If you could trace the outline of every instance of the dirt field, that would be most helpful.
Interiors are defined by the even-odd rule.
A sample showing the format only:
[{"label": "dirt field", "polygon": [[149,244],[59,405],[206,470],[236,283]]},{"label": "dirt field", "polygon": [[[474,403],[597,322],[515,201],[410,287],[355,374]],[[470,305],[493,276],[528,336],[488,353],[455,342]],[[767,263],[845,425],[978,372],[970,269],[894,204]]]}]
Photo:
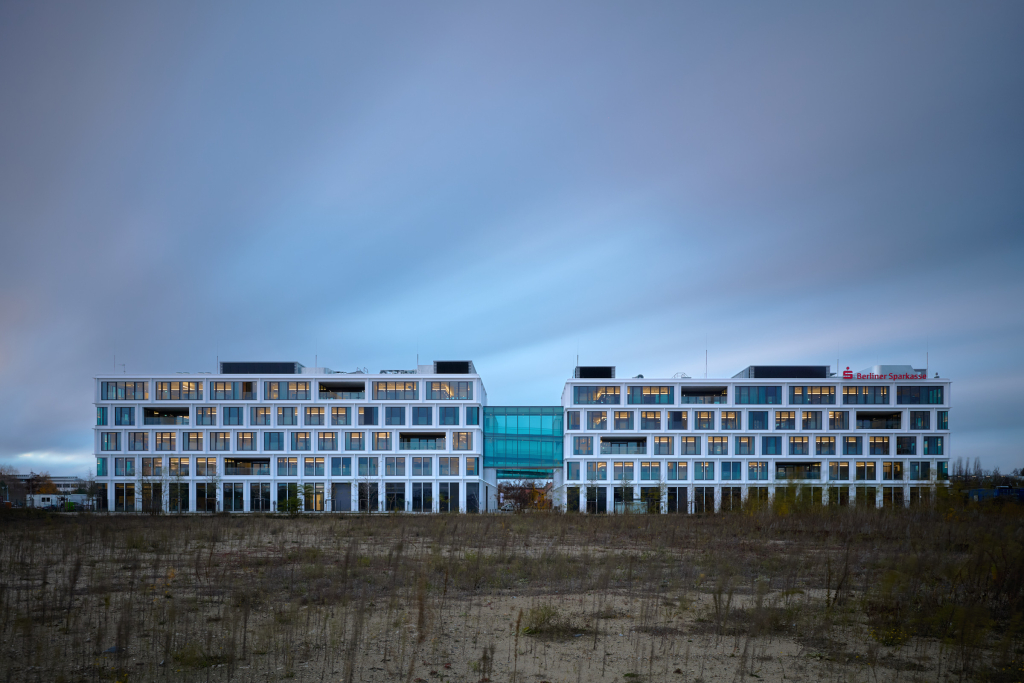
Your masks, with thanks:
[{"label": "dirt field", "polygon": [[57,516],[4,514],[0,521],[0,681],[261,681],[287,679],[299,681],[735,681],[1024,680],[1024,519],[1017,508],[986,511],[946,508],[940,510],[892,511],[856,510],[762,511],[711,516],[589,516],[545,514],[470,516]]}]

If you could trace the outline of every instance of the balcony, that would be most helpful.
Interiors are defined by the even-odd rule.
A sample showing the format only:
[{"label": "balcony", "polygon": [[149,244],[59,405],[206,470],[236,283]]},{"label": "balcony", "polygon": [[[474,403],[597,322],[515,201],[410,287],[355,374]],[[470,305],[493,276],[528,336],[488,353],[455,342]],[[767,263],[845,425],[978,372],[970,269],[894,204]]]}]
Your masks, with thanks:
[{"label": "balcony", "polygon": [[902,412],[864,412],[858,411],[856,414],[856,429],[881,429],[892,430],[901,428]]},{"label": "balcony", "polygon": [[444,433],[421,433],[415,434],[399,433],[399,450],[421,450],[446,451],[446,439]]},{"label": "balcony", "polygon": [[601,438],[600,453],[604,455],[643,455],[647,453],[646,442],[646,438],[638,439],[609,439]]},{"label": "balcony", "polygon": [[321,400],[365,400],[365,382],[356,382],[320,381],[318,389],[318,395]]},{"label": "balcony", "polygon": [[189,425],[189,408],[145,408],[143,421],[144,425]]},{"label": "balcony", "polygon": [[821,480],[821,462],[814,462],[812,463],[787,463],[785,464],[777,463],[776,470],[775,479],[783,481],[798,480]]},{"label": "balcony", "polygon": [[270,476],[270,459],[246,460],[242,460],[225,458],[224,463],[224,468],[225,476]]}]

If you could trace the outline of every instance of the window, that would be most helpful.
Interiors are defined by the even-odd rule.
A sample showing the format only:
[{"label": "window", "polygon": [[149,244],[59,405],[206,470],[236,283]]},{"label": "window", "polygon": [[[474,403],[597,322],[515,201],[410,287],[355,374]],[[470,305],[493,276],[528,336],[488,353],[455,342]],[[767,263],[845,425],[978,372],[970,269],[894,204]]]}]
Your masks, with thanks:
[{"label": "window", "polygon": [[255,432],[238,432],[236,438],[236,451],[252,451],[256,450],[255,441]]},{"label": "window", "polygon": [[926,430],[930,429],[930,411],[910,411],[910,429],[917,430]]},{"label": "window", "polygon": [[889,386],[843,386],[843,404],[889,404],[888,392]]},{"label": "window", "polygon": [[835,481],[849,481],[849,462],[843,461],[838,462],[829,462],[829,479]]},{"label": "window", "polygon": [[223,426],[241,426],[243,423],[243,408],[241,407],[235,406],[233,407],[227,407],[223,408]]},{"label": "window", "polygon": [[190,509],[189,492],[189,484],[185,483],[171,483],[169,487],[169,496],[168,500],[170,512],[186,512]]},{"label": "window", "polygon": [[196,407],[196,422],[197,426],[216,426],[216,407]]},{"label": "window", "polygon": [[[480,411],[479,407],[466,407],[466,420],[465,424],[468,426],[475,426],[480,424]],[[577,413],[577,422],[576,429],[579,429],[579,422],[578,411]]]},{"label": "window", "polygon": [[588,461],[586,464],[588,481],[602,481],[607,480],[607,463],[603,461],[598,462]]},{"label": "window", "polygon": [[162,474],[162,457],[142,457],[142,477],[160,477]]},{"label": "window", "polygon": [[849,430],[849,411],[829,411],[829,430]]},{"label": "window", "polygon": [[454,425],[458,425],[459,411],[459,407],[447,407],[443,406],[438,408],[438,424],[446,426]]},{"label": "window", "polygon": [[311,451],[311,432],[291,432],[291,451]]},{"label": "window", "polygon": [[775,430],[795,430],[795,411],[775,411]]},{"label": "window", "polygon": [[101,451],[120,451],[120,432],[103,432],[100,437],[101,447]]},{"label": "window", "polygon": [[107,426],[108,419],[107,414],[108,410],[107,407],[102,407],[97,407],[97,415],[96,426]]},{"label": "window", "polygon": [[923,455],[943,455],[943,437],[939,436],[929,436],[924,438],[924,448]]},{"label": "window", "polygon": [[134,407],[114,407],[114,422],[115,426],[134,426]]},{"label": "window", "polygon": [[627,388],[627,404],[665,404],[670,405],[674,403],[674,396],[673,387],[669,386],[631,386]]},{"label": "window", "polygon": [[296,407],[279,407],[278,410],[277,426],[298,426],[298,412]]},{"label": "window", "polygon": [[861,437],[855,437],[849,436],[847,437],[843,437],[843,455],[862,455]]},{"label": "window", "polygon": [[752,461],[748,463],[748,480],[755,481],[762,481],[768,479],[768,461]]},{"label": "window", "polygon": [[902,412],[864,412],[858,411],[856,414],[856,427],[859,429],[900,429],[902,420]]},{"label": "window", "polygon": [[882,463],[882,479],[888,481],[902,481],[904,477],[903,474],[903,463],[899,461],[886,461]]},{"label": "window", "polygon": [[835,444],[835,437],[830,437],[821,436],[815,437],[816,441],[816,455],[836,455]]},{"label": "window", "polygon": [[641,411],[641,430],[660,430],[661,426],[661,411]]},{"label": "window", "polygon": [[936,473],[938,481],[944,481],[948,480],[948,461],[936,461]]},{"label": "window", "polygon": [[460,462],[458,457],[439,457],[438,459],[439,469],[438,476],[447,477],[454,477],[459,476]]},{"label": "window", "polygon": [[210,383],[211,389],[211,400],[254,400],[256,397],[255,392],[256,383],[236,381],[232,382],[220,381],[214,381]]},{"label": "window", "polygon": [[294,457],[277,457],[277,463],[278,467],[277,472],[277,476],[298,476],[298,459]]},{"label": "window", "polygon": [[566,411],[566,430],[580,430],[580,411]]},{"label": "window", "polygon": [[190,459],[187,457],[171,457],[169,460],[169,473],[171,477],[188,477],[190,468]]},{"label": "window", "polygon": [[738,481],[742,480],[741,469],[742,462],[721,462],[721,479],[724,481]]},{"label": "window", "polygon": [[723,387],[715,387],[711,388],[680,388],[680,402],[683,404],[723,404],[727,402],[727,388]]},{"label": "window", "polygon": [[782,455],[781,442],[781,437],[773,436],[764,436],[762,439],[762,455]]},{"label": "window", "polygon": [[697,411],[695,414],[695,430],[714,430],[714,412],[710,411]]},{"label": "window", "polygon": [[911,461],[909,464],[909,479],[913,481],[928,480],[930,479],[930,463],[927,461]]},{"label": "window", "polygon": [[176,432],[157,432],[155,435],[155,443],[157,451],[176,451],[176,445],[175,441],[176,437]]},{"label": "window", "polygon": [[479,468],[478,466],[479,458],[474,456],[475,457],[466,457],[466,476],[479,476]]},{"label": "window", "polygon": [[418,382],[414,381],[400,381],[396,382],[388,381],[378,381],[373,383],[374,399],[379,400],[418,400]]},{"label": "window", "polygon": [[373,450],[391,450],[391,432],[372,432],[372,436]]},{"label": "window", "polygon": [[128,451],[148,451],[148,432],[130,432],[128,435]]},{"label": "window", "polygon": [[802,411],[802,430],[822,430],[822,411]]},{"label": "window", "polygon": [[669,411],[668,413],[667,430],[687,430],[687,411]]},{"label": "window", "polygon": [[266,407],[252,407],[250,417],[250,426],[270,426],[270,408]]},{"label": "window", "polygon": [[593,455],[593,437],[585,436],[577,436],[573,438],[573,451],[574,455]]},{"label": "window", "polygon": [[361,426],[374,426],[378,424],[378,411],[377,407],[372,406],[358,407],[358,424]]},{"label": "window", "polygon": [[[115,462],[115,476],[135,477],[135,458],[114,458]],[[186,466],[186,476],[187,474],[187,464]]]},{"label": "window", "polygon": [[736,404],[782,404],[782,386],[740,386],[736,388]]},{"label": "window", "polygon": [[686,481],[688,478],[688,463],[684,461],[667,462],[667,479],[673,481]]},{"label": "window", "polygon": [[740,413],[733,411],[723,411],[721,414],[721,430],[737,430],[741,428]]},{"label": "window", "polygon": [[320,407],[305,407],[305,426],[320,426],[324,425],[324,408]]},{"label": "window", "polygon": [[210,432],[210,451],[226,451],[230,450],[230,432]]},{"label": "window", "polygon": [[185,451],[203,451],[203,432],[183,432],[183,445]]},{"label": "window", "polygon": [[196,476],[206,476],[215,477],[217,473],[217,459],[214,457],[200,457],[196,459]]},{"label": "window", "polygon": [[432,424],[432,407],[412,407],[412,425],[420,426],[424,425],[428,426]]},{"label": "window", "polygon": [[360,451],[365,450],[365,442],[364,433],[360,432],[346,432],[346,440],[345,449],[350,451],[355,450]]},{"label": "window", "polygon": [[304,460],[304,476],[309,477],[320,477],[325,476],[325,463],[323,457],[306,457]]},{"label": "window", "polygon": [[264,432],[264,450],[269,451],[284,451],[284,432]]},{"label": "window", "polygon": [[896,439],[897,455],[917,455],[916,450],[917,438],[913,436],[898,436]]},{"label": "window", "polygon": [[310,400],[310,382],[306,381],[301,381],[293,382],[287,382],[287,389],[286,400]]},{"label": "window", "polygon": [[349,407],[331,407],[331,426],[347,426],[351,425],[351,413]]},{"label": "window", "polygon": [[401,406],[387,406],[384,408],[385,420],[385,426],[405,426],[405,407]]},{"label": "window", "polygon": [[809,455],[809,438],[805,436],[791,436],[789,439],[789,455]]},{"label": "window", "polygon": [[571,461],[566,463],[566,478],[570,481],[579,481],[581,476],[580,469],[580,463]]},{"label": "window", "polygon": [[400,434],[399,445],[399,450],[446,450],[444,435],[430,435]]},{"label": "window", "polygon": [[728,445],[729,437],[722,436],[720,437],[717,436],[713,437],[708,437],[708,455],[728,455]]},{"label": "window", "polygon": [[603,411],[587,411],[587,428],[590,430],[603,430],[607,429],[607,412]]},{"label": "window", "polygon": [[630,480],[630,481],[634,479],[634,463],[631,461],[621,461],[617,462],[613,462],[613,478],[618,481]]},{"label": "window", "polygon": [[673,455],[673,437],[660,437],[654,437],[654,450],[653,454],[658,455]]},{"label": "window", "polygon": [[660,481],[660,463],[655,461],[650,462],[646,461],[642,461],[640,464],[641,481]]},{"label": "window", "polygon": [[751,455],[755,454],[755,437],[738,437],[736,439],[736,455]]},{"label": "window", "polygon": [[680,455],[700,455],[700,437],[680,437]]},{"label": "window", "polygon": [[614,430],[633,430],[633,423],[634,415],[633,411],[614,411]]},{"label": "window", "polygon": [[432,483],[428,482],[417,482],[412,484],[412,512],[432,512]]},{"label": "window", "polygon": [[135,400],[140,401],[149,399],[147,382],[101,382],[101,400]]},{"label": "window", "polygon": [[465,451],[472,450],[472,432],[452,432],[452,450],[459,451]]},{"label": "window", "polygon": [[768,411],[748,411],[748,430],[768,430]]},{"label": "window", "polygon": [[695,474],[694,479],[702,481],[714,479],[714,462],[695,462]]},{"label": "window", "polygon": [[790,386],[790,405],[815,404],[835,404],[835,386]]},{"label": "window", "polygon": [[351,476],[351,457],[331,457],[331,476],[346,477]]},{"label": "window", "polygon": [[889,455],[889,437],[869,437],[869,455]]},{"label": "window", "polygon": [[334,451],[338,450],[338,441],[337,432],[318,432],[318,451]]},{"label": "window", "polygon": [[202,382],[186,382],[173,381],[171,382],[156,382],[156,400],[203,400]]},{"label": "window", "polygon": [[618,386],[573,386],[574,404],[579,405],[604,404],[620,404],[620,390]]},{"label": "window", "polygon": [[856,481],[874,481],[876,478],[876,462],[856,462]]},{"label": "window", "polygon": [[442,382],[429,382],[429,387],[427,400],[473,400],[473,381],[444,381]]},{"label": "window", "polygon": [[428,456],[426,457],[412,457],[412,476],[432,476],[432,466],[433,458]]},{"label": "window", "polygon": [[936,429],[941,430],[948,430],[948,411],[937,411],[937,422]]},{"label": "window", "polygon": [[943,386],[897,386],[897,404],[942,404],[944,396]]}]

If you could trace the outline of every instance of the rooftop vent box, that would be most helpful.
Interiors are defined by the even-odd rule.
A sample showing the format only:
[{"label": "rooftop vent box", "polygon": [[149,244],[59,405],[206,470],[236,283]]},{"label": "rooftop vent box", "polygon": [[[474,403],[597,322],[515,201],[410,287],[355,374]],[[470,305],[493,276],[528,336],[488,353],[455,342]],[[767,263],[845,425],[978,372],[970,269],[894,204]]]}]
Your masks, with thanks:
[{"label": "rooftop vent box", "polygon": [[301,374],[301,371],[304,366],[297,362],[220,362],[220,374]]},{"label": "rooftop vent box", "polygon": [[615,366],[577,366],[575,369],[575,378],[580,379],[615,379]]},{"label": "rooftop vent box", "polygon": [[475,370],[472,361],[434,361],[434,374],[475,374]]},{"label": "rooftop vent box", "polygon": [[764,366],[750,366],[735,375],[734,378],[767,379],[824,379],[830,376],[830,366],[799,366],[777,365],[768,365]]}]

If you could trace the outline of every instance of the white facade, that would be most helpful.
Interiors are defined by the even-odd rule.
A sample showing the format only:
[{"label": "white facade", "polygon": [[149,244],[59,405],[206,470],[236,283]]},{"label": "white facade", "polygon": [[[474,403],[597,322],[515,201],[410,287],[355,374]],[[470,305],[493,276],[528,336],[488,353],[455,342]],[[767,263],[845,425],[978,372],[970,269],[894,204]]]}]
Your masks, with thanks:
[{"label": "white facade", "polygon": [[[487,492],[482,477],[482,421],[487,392],[470,361],[418,366],[417,370],[343,373],[291,364],[222,364],[222,368],[249,366],[236,374],[104,375],[95,377],[97,483],[106,491],[105,506],[112,511],[142,510],[157,506],[166,511],[276,511],[295,506],[304,511],[473,511],[486,508]],[[280,374],[280,365],[294,365],[294,373]]]},{"label": "white facade", "polygon": [[[786,369],[798,378],[742,377],[749,369],[730,379],[571,378],[565,385],[561,401],[565,411],[564,469],[556,483],[565,496],[559,504],[570,510],[601,512],[638,508],[666,512],[700,512],[735,508],[751,496],[764,500],[780,495],[800,495],[825,504],[904,505],[927,497],[936,483],[946,480],[951,447],[949,425],[950,380],[925,377],[925,371],[905,366],[880,366],[839,378],[822,366]],[[597,369],[614,375],[614,368]]]}]

